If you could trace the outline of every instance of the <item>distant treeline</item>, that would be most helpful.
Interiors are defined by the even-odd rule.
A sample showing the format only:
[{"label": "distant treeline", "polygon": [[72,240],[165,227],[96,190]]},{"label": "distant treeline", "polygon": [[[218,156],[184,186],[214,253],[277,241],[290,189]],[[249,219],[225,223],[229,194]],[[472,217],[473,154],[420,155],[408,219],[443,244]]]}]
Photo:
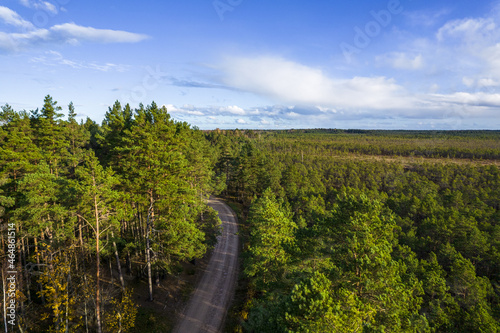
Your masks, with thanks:
[{"label": "distant treeline", "polygon": [[331,155],[352,154],[414,157],[437,158],[483,159],[495,160],[500,159],[500,131],[396,131],[370,130],[304,129],[302,130],[282,130],[270,131],[250,130],[240,131],[226,131],[236,136],[260,139],[265,138],[266,148],[270,150],[293,151],[297,152],[306,151],[320,155]]}]

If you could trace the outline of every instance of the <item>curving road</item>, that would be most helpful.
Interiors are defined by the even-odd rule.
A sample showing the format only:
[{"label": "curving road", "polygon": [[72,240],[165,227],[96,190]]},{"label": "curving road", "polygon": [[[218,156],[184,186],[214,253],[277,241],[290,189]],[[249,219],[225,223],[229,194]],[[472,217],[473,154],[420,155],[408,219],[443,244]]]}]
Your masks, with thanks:
[{"label": "curving road", "polygon": [[217,211],[222,222],[222,234],[218,237],[218,241],[203,276],[180,317],[179,322],[172,332],[177,333],[204,333],[208,332],[212,333],[221,332],[227,311],[233,294],[237,276],[238,248],[239,250],[237,232],[238,230],[236,217],[232,210],[222,201],[211,197],[208,204]]}]

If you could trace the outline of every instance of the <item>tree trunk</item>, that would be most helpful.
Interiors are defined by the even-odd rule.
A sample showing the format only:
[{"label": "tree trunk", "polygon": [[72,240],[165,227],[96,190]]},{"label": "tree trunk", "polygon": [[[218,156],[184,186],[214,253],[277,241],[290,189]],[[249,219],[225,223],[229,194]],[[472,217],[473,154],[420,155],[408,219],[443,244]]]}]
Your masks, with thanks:
[{"label": "tree trunk", "polygon": [[[40,254],[37,239],[37,237],[34,238],[36,256],[37,266],[38,269],[40,269]],[[42,291],[43,289],[41,282],[38,282],[38,287],[39,291]],[[42,292],[41,297],[42,304],[45,304],[45,298]],[[42,232],[42,236],[43,238],[43,234]]]},{"label": "tree trunk", "polygon": [[[88,326],[88,320],[87,303],[87,297],[85,297],[84,300],[84,305],[85,317],[85,321],[86,333],[90,332],[89,331]],[[88,290],[87,281],[85,270],[84,271],[84,281],[85,291],[87,291]]]},{"label": "tree trunk", "polygon": [[119,277],[120,282],[122,287],[122,290],[125,291],[125,285],[123,276],[122,272],[121,267],[119,256],[117,248],[116,243],[114,240],[114,233],[112,230],[111,235],[113,239],[113,244],[115,255]]},{"label": "tree trunk", "polygon": [[[97,333],[102,333],[101,320],[101,313],[100,308],[101,304],[100,299],[100,246],[99,242],[100,240],[99,215],[98,211],[97,198],[94,194],[94,205],[96,225],[96,313],[97,329]],[[95,179],[94,177],[93,182],[94,189],[96,186]]]},{"label": "tree trunk", "polygon": [[127,274],[129,274],[129,276],[132,272],[132,268],[130,255],[130,251],[127,251],[126,262],[127,270]]},{"label": "tree trunk", "polygon": [[[31,302],[31,294],[30,290],[31,288],[30,277],[29,273],[27,269],[23,269],[24,274],[25,278],[27,298],[28,302]],[[26,254],[28,247],[29,246],[25,246],[25,242],[28,243],[28,240],[23,237],[21,240],[22,244],[22,249],[23,263],[22,267],[26,267],[26,262],[27,262],[26,258]],[[29,252],[28,255],[29,257]]]},{"label": "tree trunk", "polygon": [[[147,270],[148,278],[149,296],[149,300],[153,302],[153,286],[152,281],[151,264],[150,243],[150,226],[151,220],[152,220],[154,215],[153,210],[153,202],[151,197],[151,202],[150,207],[148,210],[146,229],[146,252]],[[150,218],[151,215],[151,219]]]}]

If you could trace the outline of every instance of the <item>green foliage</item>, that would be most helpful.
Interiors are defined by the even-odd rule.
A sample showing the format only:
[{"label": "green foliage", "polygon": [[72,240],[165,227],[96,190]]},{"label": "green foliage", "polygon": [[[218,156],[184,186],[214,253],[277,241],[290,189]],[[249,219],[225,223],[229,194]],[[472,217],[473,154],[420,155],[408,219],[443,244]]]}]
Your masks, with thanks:
[{"label": "green foliage", "polygon": [[73,230],[75,219],[70,212],[68,207],[64,205],[63,188],[69,185],[64,179],[57,178],[55,174],[51,173],[49,166],[43,162],[32,173],[28,174],[18,182],[18,195],[20,195],[19,206],[13,213],[13,220],[22,223],[27,236],[31,235],[37,237],[41,235],[47,237],[51,243],[54,241],[62,243],[74,237]]},{"label": "green foliage", "polygon": [[[118,101],[109,109],[101,126],[89,118],[79,123],[73,102],[68,105],[67,121],[62,119],[62,109],[52,97],[47,95],[40,110],[16,112],[8,105],[3,106],[0,113],[0,226],[3,231],[8,224],[15,225],[17,239],[15,260],[19,281],[18,317],[24,331],[99,331],[99,320],[103,331],[130,331],[134,325],[136,309],[126,285],[134,277],[144,279],[146,240],[150,241],[150,251],[154,276],[160,280],[182,261],[202,256],[215,242],[220,222],[215,212],[207,207],[205,200],[216,186],[220,192],[226,186],[223,178],[217,179],[212,169],[216,161],[215,151],[205,139],[202,132],[184,123],[172,120],[165,107],[158,107],[155,103],[135,110],[128,105],[122,106]],[[106,262],[112,270],[104,269]]]},{"label": "green foliage", "polygon": [[[144,280],[147,257],[151,258],[153,276],[159,280],[183,261],[202,256],[215,241],[220,227],[215,212],[206,207],[205,199],[212,193],[220,193],[237,203],[250,239],[245,245],[243,277],[248,281],[244,328],[251,332],[496,332],[500,331],[500,169],[499,131],[375,131],[353,130],[221,131],[204,132],[172,119],[166,109],[154,103],[134,109],[116,100],[101,125],[90,119],[77,123],[75,106],[70,102],[67,121],[62,119],[61,109],[50,95],[45,97],[41,110],[15,112],[8,104],[0,111],[0,222],[3,230],[8,222],[16,225],[16,263],[19,275],[19,317],[25,331],[96,331],[98,302],[104,311],[104,331],[133,330],[135,310],[129,291],[116,282],[104,283],[99,267],[106,262],[125,271],[125,275]],[[143,318],[144,309],[138,309],[137,321],[150,331],[166,331],[157,321]]]},{"label": "green foliage", "polygon": [[50,318],[52,321],[50,331],[59,333],[68,332],[77,332],[81,323],[76,317],[75,305],[76,299],[70,283],[71,281],[71,264],[68,259],[68,252],[64,255],[57,253],[53,253],[49,245],[42,250],[47,254],[49,259],[48,266],[37,280],[43,288],[37,293],[45,299],[45,307],[50,311],[42,316],[41,320],[46,320]]},{"label": "green foliage", "polygon": [[[249,209],[248,228],[253,237],[245,253],[245,271],[251,278],[247,295],[243,328],[250,332],[294,331],[305,332],[418,332],[499,331],[499,308],[500,254],[499,246],[500,172],[498,166],[500,136],[498,131],[423,131],[291,130],[246,132],[234,131],[215,131],[206,135],[221,152],[217,171],[225,173],[227,184],[226,196],[237,200]],[[293,246],[285,247],[274,246],[280,258],[288,258],[267,273],[264,268],[269,266],[269,258],[257,254],[253,244],[256,239],[275,239],[275,229],[259,228],[266,223],[254,223],[255,211],[262,210],[263,198],[270,195],[257,185],[265,182],[258,161],[272,160],[275,167],[269,169],[278,181],[271,189],[275,196],[275,205],[289,206],[296,226],[293,233]],[[319,319],[314,316],[316,305],[325,315]],[[270,214],[264,220],[275,221]]]},{"label": "green foliage", "polygon": [[288,250],[294,246],[294,232],[297,227],[295,223],[290,219],[290,213],[277,202],[274,194],[269,189],[264,192],[262,197],[256,200],[250,211],[248,221],[251,227],[250,246],[248,252],[250,259],[245,269],[245,274],[250,277],[255,277],[258,282],[265,284],[277,280],[291,258]]},{"label": "green foliage", "polygon": [[110,302],[111,309],[105,313],[104,321],[105,331],[114,332],[121,332],[125,333],[130,331],[135,326],[135,322],[137,314],[137,307],[134,303],[132,299],[132,289],[128,289],[123,292],[120,298],[115,298]]}]

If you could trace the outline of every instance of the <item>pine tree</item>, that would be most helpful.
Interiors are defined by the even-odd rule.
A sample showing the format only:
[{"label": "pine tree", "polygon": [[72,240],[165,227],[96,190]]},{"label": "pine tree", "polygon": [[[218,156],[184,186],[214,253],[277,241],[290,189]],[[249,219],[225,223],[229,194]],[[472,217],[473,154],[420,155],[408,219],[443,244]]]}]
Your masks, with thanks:
[{"label": "pine tree", "polygon": [[55,246],[73,238],[73,234],[75,218],[71,216],[67,206],[64,205],[64,191],[68,186],[67,181],[63,178],[57,178],[55,174],[51,173],[50,167],[43,161],[35,170],[34,172],[24,176],[22,180],[18,182],[20,195],[19,206],[14,212],[14,216],[17,221],[22,224],[27,236],[34,237],[40,237],[41,240],[48,240],[49,244]]},{"label": "pine tree", "polygon": [[76,115],[75,108],[72,101],[68,106],[68,119],[65,125],[65,137],[68,144],[69,159],[69,163],[72,168],[72,173],[76,167],[83,159],[84,152],[84,148],[88,143],[90,139],[90,133],[84,128],[83,124],[79,124],[76,120]]},{"label": "pine tree", "polygon": [[0,156],[3,156],[0,160],[0,172],[8,177],[11,181],[9,185],[11,193],[16,191],[17,181],[21,180],[24,175],[33,171],[35,166],[42,158],[41,153],[34,143],[34,134],[30,124],[30,118],[26,112],[16,112],[8,105],[2,107],[1,117],[5,123],[0,129]]},{"label": "pine tree", "polygon": [[[146,259],[148,267],[154,265],[169,270],[175,261],[190,259],[201,256],[205,252],[204,235],[196,224],[197,216],[202,211],[201,198],[196,191],[208,177],[203,176],[208,165],[203,166],[190,164],[190,160],[195,161],[193,155],[202,152],[188,151],[195,146],[190,144],[190,130],[184,123],[177,123],[172,120],[165,107],[159,108],[154,102],[145,108],[141,105],[137,110],[130,129],[125,129],[119,145],[112,150],[112,160],[120,159],[120,163],[112,162],[113,167],[122,177],[122,189],[130,194],[132,200],[144,213],[146,223],[145,248]],[[152,277],[149,269],[148,277],[150,288],[150,299],[152,299]],[[197,180],[194,176],[196,167],[200,175]]]},{"label": "pine tree", "polygon": [[92,151],[85,157],[84,164],[76,169],[77,182],[75,184],[76,190],[80,197],[79,215],[93,231],[95,238],[96,270],[96,293],[95,297],[96,307],[96,324],[98,333],[102,333],[102,308],[100,280],[100,259],[102,248],[100,241],[110,229],[117,228],[116,212],[114,203],[119,197],[119,193],[113,189],[118,183],[111,169],[104,169]]},{"label": "pine tree", "polygon": [[[327,220],[323,232],[330,238],[327,242],[325,249],[331,249],[329,255],[334,265],[331,270],[332,279],[336,289],[341,291],[339,295],[351,295],[355,296],[350,302],[360,307],[356,310],[367,331],[376,331],[383,327],[392,331],[412,331],[425,320],[418,315],[421,300],[418,296],[423,293],[422,287],[415,277],[402,278],[406,273],[406,267],[403,262],[395,261],[392,257],[394,238],[393,231],[395,227],[394,216],[377,201],[369,199],[365,196],[344,195],[338,197],[338,201],[332,213],[332,217]],[[352,311],[347,302],[340,302],[342,310],[336,314],[341,316],[343,311]]]},{"label": "pine tree", "polygon": [[64,165],[63,164],[68,156],[67,150],[68,146],[61,123],[60,119],[63,115],[59,113],[62,109],[52,98],[49,94],[44,98],[44,105],[41,110],[41,114],[37,120],[37,144],[43,153],[45,158],[49,165],[51,171],[57,176]]},{"label": "pine tree", "polygon": [[248,276],[253,277],[264,284],[277,280],[280,272],[284,270],[290,259],[290,250],[294,245],[294,233],[297,228],[296,224],[291,220],[290,213],[278,203],[275,196],[268,188],[262,196],[253,204],[249,213],[248,221],[252,229],[251,234],[249,253],[251,260],[245,269],[245,272]]}]

